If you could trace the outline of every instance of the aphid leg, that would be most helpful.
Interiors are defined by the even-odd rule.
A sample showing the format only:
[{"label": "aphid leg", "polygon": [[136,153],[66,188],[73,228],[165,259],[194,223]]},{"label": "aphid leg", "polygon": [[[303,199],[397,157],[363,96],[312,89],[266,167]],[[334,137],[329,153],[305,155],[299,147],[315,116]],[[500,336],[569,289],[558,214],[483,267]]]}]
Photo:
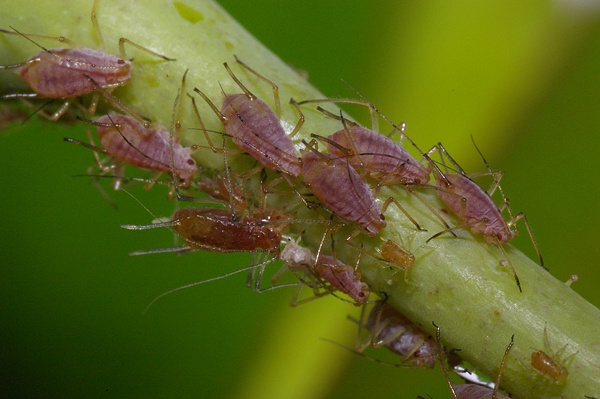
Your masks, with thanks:
[{"label": "aphid leg", "polygon": [[[476,374],[474,377],[465,378],[472,384],[454,384],[450,381],[449,374],[447,367],[447,352],[441,342],[441,329],[434,322],[433,324],[436,329],[436,355],[438,359],[446,381],[454,399],[488,398],[497,399],[508,399],[507,396],[498,393],[502,374],[510,351],[514,343],[514,334],[504,352],[495,381],[495,383],[483,383]],[[458,370],[465,370],[455,366],[454,369],[463,379],[467,376]]]},{"label": "aphid leg", "polygon": [[510,228],[514,228],[515,234],[518,230],[516,225],[519,220],[523,220],[523,222],[537,254],[538,255],[540,264],[544,269],[548,270],[544,265],[543,258],[538,245],[537,241],[534,236],[526,216],[523,212],[519,212],[519,213],[513,216],[509,208],[507,206],[506,210],[507,209],[511,218],[507,223]]}]

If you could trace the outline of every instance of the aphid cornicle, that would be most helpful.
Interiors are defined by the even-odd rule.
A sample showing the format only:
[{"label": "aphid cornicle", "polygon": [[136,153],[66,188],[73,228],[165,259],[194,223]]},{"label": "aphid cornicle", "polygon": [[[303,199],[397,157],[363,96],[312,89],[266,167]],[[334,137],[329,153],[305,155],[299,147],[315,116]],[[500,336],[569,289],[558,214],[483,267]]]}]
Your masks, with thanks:
[{"label": "aphid cornicle", "polygon": [[[98,87],[110,90],[116,87],[127,85],[131,78],[132,63],[126,59],[125,44],[131,45],[156,57],[169,61],[174,60],[130,41],[125,38],[119,38],[120,56],[108,54],[101,50],[95,50],[88,48],[64,48],[48,49],[38,45],[43,50],[22,63],[0,66],[0,69],[16,69],[23,80],[31,89],[34,93],[15,93],[2,96],[2,98],[17,98],[24,99],[41,98],[66,100],[63,105],[52,115],[40,114],[51,120],[58,120],[67,110],[74,98],[93,93],[97,94],[86,113],[94,114],[97,103]],[[24,34],[13,28],[14,31],[0,29],[4,34],[17,34],[34,43],[31,37],[48,39],[73,45],[71,41],[63,37],[54,37],[31,34]],[[94,29],[100,42],[100,48],[105,47],[96,17],[96,1],[94,1],[91,17]]]},{"label": "aphid cornicle", "polygon": [[225,94],[221,112],[204,93],[197,88],[194,89],[207,103],[221,120],[227,134],[238,147],[249,154],[267,168],[273,170],[283,172],[297,178],[301,172],[301,163],[297,152],[291,139],[303,124],[304,118],[298,106],[294,102],[292,104],[301,116],[293,131],[288,136],[279,121],[280,108],[277,85],[270,81],[236,58],[237,63],[253,74],[273,87],[276,109],[276,113],[263,101],[248,90],[231,70],[227,63],[224,63],[226,70],[243,92],[235,94]]}]

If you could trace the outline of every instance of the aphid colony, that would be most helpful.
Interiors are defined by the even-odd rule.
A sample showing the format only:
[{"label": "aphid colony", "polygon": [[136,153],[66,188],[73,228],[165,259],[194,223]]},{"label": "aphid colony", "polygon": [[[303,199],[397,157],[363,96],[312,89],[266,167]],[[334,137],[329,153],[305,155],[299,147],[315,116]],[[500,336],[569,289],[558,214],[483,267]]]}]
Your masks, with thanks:
[{"label": "aphid colony", "polygon": [[[499,264],[509,265],[519,290],[521,282],[503,246],[517,234],[516,222],[522,218],[543,266],[543,260],[524,213],[513,215],[499,183],[501,172],[492,170],[478,150],[494,183],[489,191],[476,184],[439,143],[422,152],[404,132],[404,126],[394,126],[389,137],[377,132],[379,110],[365,99],[309,99],[289,101],[299,118],[290,133],[282,124],[278,86],[235,57],[235,68],[225,61],[224,68],[240,92],[224,92],[221,100],[209,97],[200,87],[187,92],[185,71],[176,92],[170,128],[151,122],[122,104],[112,91],[129,83],[133,64],[125,58],[125,42],[166,62],[177,62],[122,38],[119,43],[120,57],[85,48],[45,49],[19,64],[0,66],[0,69],[15,69],[34,93],[5,95],[3,99],[20,99],[35,110],[36,106],[27,100],[46,99],[65,101],[55,112],[37,111],[50,120],[60,120],[74,104],[88,135],[88,141],[65,139],[93,150],[99,172],[91,172],[114,179],[115,190],[137,182],[166,184],[182,205],[168,220],[144,225],[123,225],[128,229],[169,228],[181,239],[182,246],[136,251],[134,255],[167,252],[215,251],[252,253],[256,262],[240,271],[249,271],[248,284],[258,292],[288,285],[296,287],[292,305],[330,294],[363,308],[356,351],[382,346],[401,356],[402,365],[432,368],[437,360],[447,362],[438,337],[437,341],[383,301],[370,299],[372,289],[361,278],[361,257],[373,257],[391,270],[390,275],[417,267],[418,258],[386,232],[385,212],[394,204],[416,232],[431,240],[466,228],[500,250]],[[372,118],[371,130],[336,113],[317,107],[324,117],[340,123],[336,132],[303,132],[304,109],[313,103],[354,103],[368,108]],[[432,217],[438,232],[427,232],[422,221],[412,215],[393,195],[378,202],[384,187],[399,187],[421,204]],[[562,385],[568,372],[556,369],[540,350],[531,355],[533,367]],[[274,102],[272,107],[256,96],[240,78],[242,73],[272,86]],[[465,387],[449,384],[455,398],[477,397],[475,391],[498,397],[496,387]],[[223,166],[219,171],[199,168],[195,161],[208,152],[222,154]],[[214,116],[199,111],[198,95],[222,125],[223,131],[208,131],[204,120]],[[205,140],[185,147],[179,141],[182,129],[198,129]],[[165,177],[130,178],[125,175],[124,165],[131,165]],[[1,31],[30,41],[35,37],[70,43],[67,39],[25,34],[14,29]],[[262,281],[267,266],[280,259],[284,266],[271,276],[271,286]],[[451,212],[429,203],[422,195],[434,192]],[[183,127],[180,122],[185,109],[191,109],[197,124]],[[379,243],[368,249],[357,243],[361,234]],[[416,160],[401,144],[408,140],[422,159]],[[499,208],[491,196],[497,188],[503,199]],[[102,44],[94,4],[92,23]],[[99,96],[110,110],[97,113]],[[90,130],[96,127],[99,147]],[[507,222],[501,213],[505,208],[510,215]],[[83,106],[87,94],[92,97],[88,106]],[[399,134],[399,143],[391,139],[392,134]],[[311,244],[309,248],[300,244],[301,239]],[[439,162],[433,159],[435,152],[441,156]],[[460,359],[449,362],[454,368]],[[373,307],[367,317],[367,305]],[[502,360],[503,366],[510,347]]]}]

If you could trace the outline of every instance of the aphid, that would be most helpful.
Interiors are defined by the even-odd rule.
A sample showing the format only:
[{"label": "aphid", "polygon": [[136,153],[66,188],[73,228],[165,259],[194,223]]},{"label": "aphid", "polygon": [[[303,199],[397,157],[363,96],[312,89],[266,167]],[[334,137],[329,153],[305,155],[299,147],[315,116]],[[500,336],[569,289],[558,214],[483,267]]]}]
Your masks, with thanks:
[{"label": "aphid", "polygon": [[[74,98],[87,94],[95,93],[95,97],[86,113],[94,114],[97,103],[98,87],[110,90],[116,87],[127,85],[131,78],[132,63],[126,59],[125,44],[133,46],[152,55],[167,61],[174,60],[139,45],[125,38],[119,38],[120,57],[105,53],[101,50],[95,50],[87,48],[64,48],[48,49],[32,41],[31,37],[53,40],[73,46],[71,41],[63,37],[54,37],[31,34],[24,34],[13,28],[14,32],[0,29],[4,34],[18,34],[44,50],[25,61],[17,64],[0,66],[0,69],[16,69],[23,80],[33,91],[33,93],[18,93],[6,95],[1,98],[15,98],[26,99],[37,98],[60,99],[67,100],[53,115],[41,114],[51,120],[58,120],[67,110]],[[96,16],[96,0],[92,9],[91,19],[102,49],[104,44]]]},{"label": "aphid", "polygon": [[380,251],[383,259],[396,265],[403,269],[407,272],[414,266],[415,258],[413,254],[407,251],[391,240],[387,240],[381,247]]},{"label": "aphid", "polygon": [[308,149],[304,153],[302,159],[302,172],[305,183],[310,190],[323,204],[337,215],[345,219],[361,225],[369,235],[373,236],[386,226],[385,219],[368,186],[348,163],[342,159],[326,153],[320,153],[313,148],[314,142],[309,144],[305,143]]},{"label": "aphid", "polygon": [[549,379],[560,385],[564,385],[569,374],[568,370],[565,366],[569,360],[577,354],[576,352],[566,358],[561,360],[562,355],[567,347],[566,345],[556,352],[553,352],[551,348],[546,325],[544,331],[544,339],[545,349],[549,351],[553,355],[549,355],[545,352],[539,349],[531,353],[531,364],[534,369]]},{"label": "aphid", "polygon": [[[490,243],[506,243],[516,236],[518,231],[516,224],[519,220],[523,220],[539,257],[540,263],[543,267],[543,259],[536,241],[531,230],[525,214],[521,212],[513,216],[508,200],[499,184],[502,172],[492,170],[473,140],[475,147],[485,164],[489,174],[494,178],[494,182],[488,193],[472,180],[448,153],[440,142],[427,153],[428,157],[432,152],[439,151],[457,168],[459,173],[442,173],[435,163],[431,162],[434,169],[438,195],[444,202],[475,235],[481,233],[486,241]],[[510,218],[509,222],[505,221],[499,208],[495,204],[491,196],[497,187],[503,198],[502,208],[508,211]]]},{"label": "aphid", "polygon": [[[330,153],[340,157],[345,157],[350,164],[357,169],[365,170],[369,175],[381,185],[393,185],[397,184],[408,185],[420,185],[428,183],[430,179],[431,168],[427,167],[416,160],[401,146],[386,136],[375,131],[361,126],[342,117],[337,116],[319,107],[317,108],[327,116],[342,120],[344,128],[323,139]],[[401,134],[405,134],[402,129]]]},{"label": "aphid", "polygon": [[370,290],[368,285],[361,281],[361,275],[352,267],[345,264],[335,257],[321,254],[317,259],[314,268],[319,276],[327,281],[338,290],[346,294],[354,300],[355,305],[359,306],[364,304],[367,300],[370,294]]},{"label": "aphid", "polygon": [[368,346],[377,347],[384,346],[391,351],[400,355],[403,363],[411,363],[420,368],[433,368],[436,361],[435,342],[432,337],[403,315],[389,305],[386,304],[382,301],[378,301],[370,312],[367,321],[363,322],[364,312],[359,325],[359,331],[365,328],[370,332],[368,340],[358,343],[357,350],[361,352]]},{"label": "aphid", "polygon": [[[191,157],[192,148],[182,146],[165,127],[159,124],[140,123],[137,117],[110,112],[86,123],[96,125],[102,148],[98,148],[91,144],[89,145],[73,139],[64,139],[67,141],[86,146],[94,151],[97,163],[103,172],[113,171],[116,178],[115,183],[115,189],[119,188],[121,183],[125,164],[130,164],[145,169],[160,172],[170,172],[174,180],[174,187],[181,185],[189,186],[198,171],[198,167],[196,163]],[[180,94],[185,88],[186,71],[182,79],[182,84],[175,101],[173,116],[173,125],[179,117],[180,105]],[[103,153],[109,155],[113,162],[109,165],[103,164],[96,153]],[[94,141],[88,131],[90,143]]]},{"label": "aphid", "polygon": [[[163,172],[172,172],[171,165],[171,156],[173,156],[175,174],[182,180],[184,185],[189,186],[198,170],[196,163],[190,156],[191,148],[182,146],[177,141],[170,150],[170,133],[164,126],[157,124],[146,127],[137,122],[133,117],[114,113],[109,113],[94,119],[91,123],[96,125],[102,148],[96,150],[111,156],[117,163],[108,167],[108,171],[114,169],[115,176],[123,176],[122,169],[125,164],[130,164],[145,169]],[[82,143],[71,139],[66,139],[71,142]]]},{"label": "aphid", "polygon": [[236,58],[236,62],[260,79],[270,84],[273,88],[276,108],[276,113],[264,102],[247,89],[231,70],[226,62],[224,63],[225,69],[244,93],[226,94],[221,111],[217,108],[203,92],[195,87],[194,91],[199,93],[220,119],[227,134],[238,147],[249,154],[267,168],[273,170],[283,172],[297,178],[301,172],[301,163],[297,152],[291,139],[301,127],[304,121],[304,117],[296,103],[292,103],[301,116],[293,131],[288,136],[279,121],[280,108],[277,84],[270,81]]},{"label": "aphid", "polygon": [[441,336],[440,328],[434,324],[436,328],[436,350],[438,354],[440,362],[440,366],[444,374],[446,382],[451,391],[452,395],[454,399],[508,399],[508,397],[498,392],[501,378],[506,362],[509,353],[514,343],[514,334],[511,338],[510,342],[505,350],[504,354],[501,361],[497,377],[494,384],[491,383],[486,385],[468,384],[454,384],[450,381],[445,361],[446,353],[441,343],[440,334]]},{"label": "aphid", "polygon": [[[361,275],[352,267],[345,264],[334,256],[319,254],[318,259],[310,249],[300,246],[299,240],[289,240],[285,247],[280,254],[280,259],[285,262],[285,268],[292,270],[293,272],[302,273],[301,281],[306,285],[312,287],[314,293],[314,297],[308,300],[315,298],[331,293],[336,289],[346,294],[353,300],[355,305],[360,306],[366,302],[370,294],[370,290],[367,284],[361,281]],[[282,269],[272,278],[273,283],[278,280],[284,270]],[[297,300],[300,292],[298,291],[292,301],[293,306],[300,304]],[[322,287],[326,291],[321,291]]]},{"label": "aphid", "polygon": [[184,241],[186,245],[184,247],[157,249],[145,251],[136,251],[131,255],[166,252],[179,252],[199,249],[208,251],[223,252],[254,252],[258,251],[271,253],[275,255],[279,253],[283,230],[287,228],[288,218],[271,210],[271,215],[264,218],[248,217],[234,218],[228,210],[218,208],[202,207],[188,207],[177,210],[170,221],[155,223],[148,225],[124,225],[120,227],[132,230],[141,230],[165,227],[172,227]]},{"label": "aphid", "polygon": [[561,365],[550,356],[540,349],[531,353],[531,364],[533,368],[548,378],[551,379],[558,384],[564,384],[569,374],[567,368]]},{"label": "aphid", "polygon": [[[517,274],[502,245],[510,241],[518,232],[516,224],[519,220],[523,220],[540,260],[540,263],[543,267],[543,259],[524,212],[513,215],[508,203],[508,199],[504,194],[499,184],[501,172],[493,171],[473,141],[474,145],[486,165],[488,172],[495,180],[488,193],[469,177],[453,158],[447,152],[440,142],[427,153],[427,158],[434,152],[439,152],[444,156],[455,166],[459,173],[443,173],[437,165],[429,158],[434,171],[438,196],[456,215],[460,221],[461,225],[440,232],[430,237],[428,241],[452,230],[460,228],[469,228],[473,234],[482,234],[486,242],[497,245],[505,255],[508,263],[511,268],[520,291],[522,291]],[[502,208],[507,210],[510,217],[509,222],[505,221],[501,210],[490,197],[497,188],[501,194],[503,199]]]}]

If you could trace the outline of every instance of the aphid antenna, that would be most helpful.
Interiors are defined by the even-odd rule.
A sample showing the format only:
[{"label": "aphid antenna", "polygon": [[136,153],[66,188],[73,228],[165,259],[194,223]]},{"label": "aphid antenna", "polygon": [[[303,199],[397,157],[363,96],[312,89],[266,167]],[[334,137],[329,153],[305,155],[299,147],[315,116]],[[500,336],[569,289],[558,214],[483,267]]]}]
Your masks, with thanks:
[{"label": "aphid antenna", "polygon": [[[311,103],[338,103],[355,104],[359,105],[368,106],[366,102],[359,100],[347,98],[325,98],[323,99],[314,99],[304,100],[297,103],[300,105]],[[372,128],[374,131],[378,131],[378,126],[379,124],[377,119],[377,115],[374,108],[369,108],[371,118]],[[330,112],[323,114],[329,116]]]},{"label": "aphid antenna", "polygon": [[[378,109],[372,102],[368,100],[356,89],[347,82],[342,79],[342,82],[348,86],[354,93],[360,97],[362,101],[355,103],[365,105],[372,109],[372,115],[377,114],[395,129],[401,133],[401,137],[406,138],[417,151],[423,156],[425,156],[423,152],[411,138],[405,134],[405,124],[401,122],[400,126],[393,122]],[[376,128],[372,130],[377,130]]]},{"label": "aphid antenna", "polygon": [[454,399],[459,399],[450,380],[447,368],[445,364],[445,349],[441,342],[441,328],[434,323],[436,322],[432,322],[432,323],[436,330],[435,338],[436,346],[436,355],[445,378],[445,380],[449,388]]},{"label": "aphid antenna", "polygon": [[[12,26],[8,26],[15,32],[13,32],[0,28],[0,32],[7,34],[20,36],[24,38],[33,44],[37,47],[50,54],[56,57],[61,58],[61,57],[55,54],[50,50],[33,40],[32,37],[57,41],[68,45],[74,47],[75,45],[72,41],[62,36],[55,37],[36,34],[23,33],[18,30]],[[0,66],[0,69],[7,69],[16,68],[25,64],[33,63],[37,62],[36,58],[22,63],[6,66]]]},{"label": "aphid antenna", "polygon": [[[226,278],[237,274],[255,269],[263,266],[274,261],[273,258],[258,264],[254,264],[222,275],[204,280],[199,281],[184,285],[164,292],[153,299],[146,307],[142,312],[143,315],[160,299],[175,292],[190,288]],[[296,283],[284,285],[285,284],[278,285],[274,287],[270,287],[263,290],[264,291],[268,291],[273,289],[282,288],[288,286],[295,286]]]}]

